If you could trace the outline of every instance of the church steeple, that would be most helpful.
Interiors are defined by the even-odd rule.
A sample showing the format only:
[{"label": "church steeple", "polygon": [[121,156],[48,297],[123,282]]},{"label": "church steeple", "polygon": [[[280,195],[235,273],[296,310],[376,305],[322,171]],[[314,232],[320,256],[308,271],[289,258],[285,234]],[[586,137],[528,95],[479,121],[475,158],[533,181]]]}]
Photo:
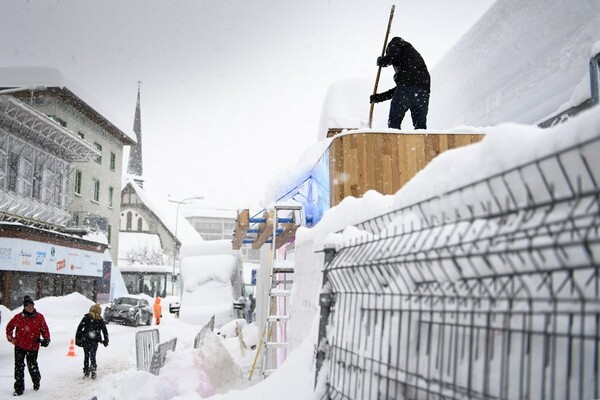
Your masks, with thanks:
[{"label": "church steeple", "polygon": [[143,187],[143,174],[142,151],[141,117],[140,102],[140,89],[141,81],[138,81],[138,88],[137,101],[135,113],[133,130],[136,135],[137,143],[131,147],[128,164],[127,171],[128,174],[133,176],[134,181],[141,187]]}]

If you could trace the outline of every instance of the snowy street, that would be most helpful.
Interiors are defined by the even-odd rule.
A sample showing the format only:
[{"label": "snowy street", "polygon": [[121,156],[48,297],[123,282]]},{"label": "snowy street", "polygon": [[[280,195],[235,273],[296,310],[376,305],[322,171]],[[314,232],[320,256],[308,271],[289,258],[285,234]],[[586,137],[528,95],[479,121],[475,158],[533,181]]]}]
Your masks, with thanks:
[{"label": "snowy street", "polygon": [[[194,357],[193,340],[201,327],[185,324],[166,311],[159,327],[161,343],[178,336],[177,357],[170,353],[160,375],[156,376],[136,370],[135,335],[138,331],[157,328],[153,325],[134,327],[111,323],[107,324],[110,340],[109,347],[99,346],[97,355],[98,377],[95,381],[83,378],[83,348],[75,347],[75,357],[67,356],[77,325],[93,303],[77,293],[66,296],[46,298],[36,301],[35,306],[45,317],[51,333],[51,344],[46,348],[40,348],[38,360],[42,377],[40,392],[33,391],[31,380],[26,369],[24,398],[37,399],[90,399],[94,396],[100,399],[142,399],[146,398],[165,399],[187,394],[196,399],[203,398],[196,392],[200,371]],[[7,342],[5,334],[6,325],[14,313],[23,311],[21,306],[12,312],[2,306],[2,320],[1,325],[3,336],[0,342],[0,398],[8,398],[13,392],[13,372],[14,358],[12,345]],[[222,387],[221,391],[249,386],[248,374],[255,352],[249,349],[241,353],[237,336],[222,341],[242,369],[242,374],[233,386]],[[248,346],[256,340],[255,328],[251,327],[243,330],[250,333],[244,338]],[[170,300],[168,296],[164,302],[166,310]]]}]

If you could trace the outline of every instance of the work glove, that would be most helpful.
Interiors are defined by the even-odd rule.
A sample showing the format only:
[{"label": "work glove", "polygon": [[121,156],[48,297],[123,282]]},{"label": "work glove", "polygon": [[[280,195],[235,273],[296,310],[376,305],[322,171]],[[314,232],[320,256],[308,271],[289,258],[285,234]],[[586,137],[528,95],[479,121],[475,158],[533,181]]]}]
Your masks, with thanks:
[{"label": "work glove", "polygon": [[104,347],[107,347],[109,345],[109,341],[108,340],[104,340],[103,343]]},{"label": "work glove", "polygon": [[382,93],[378,94],[375,94],[370,96],[370,103],[377,103],[382,102],[387,100],[386,96]]},{"label": "work glove", "polygon": [[50,343],[50,339],[42,339],[38,338],[34,340],[36,341],[35,342],[41,343],[39,344],[43,347],[47,347]]},{"label": "work glove", "polygon": [[388,57],[385,57],[379,56],[376,62],[377,66],[382,67],[386,67],[390,65],[391,63]]}]

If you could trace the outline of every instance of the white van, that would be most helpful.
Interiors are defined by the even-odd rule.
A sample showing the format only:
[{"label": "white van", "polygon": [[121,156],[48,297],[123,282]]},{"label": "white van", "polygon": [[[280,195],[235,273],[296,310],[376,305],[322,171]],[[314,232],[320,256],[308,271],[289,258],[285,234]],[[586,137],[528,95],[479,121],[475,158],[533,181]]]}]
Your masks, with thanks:
[{"label": "white van", "polygon": [[[207,241],[182,245],[180,253],[181,295],[179,307],[179,318],[187,323],[203,325],[215,314],[215,327],[219,327],[237,317],[234,307],[234,303],[242,294],[243,281],[242,272],[242,259],[240,251],[232,249],[232,244],[230,240],[219,240],[217,241]],[[170,312],[177,308],[170,306]]]}]

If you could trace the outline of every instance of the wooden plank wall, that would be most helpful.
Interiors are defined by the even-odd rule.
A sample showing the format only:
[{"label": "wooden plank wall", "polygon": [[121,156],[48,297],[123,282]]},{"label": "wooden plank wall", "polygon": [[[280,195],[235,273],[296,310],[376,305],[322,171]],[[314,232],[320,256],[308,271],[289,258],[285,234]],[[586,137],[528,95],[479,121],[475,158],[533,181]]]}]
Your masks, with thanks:
[{"label": "wooden plank wall", "polygon": [[472,134],[405,134],[383,133],[355,133],[335,137],[329,149],[330,165],[330,206],[332,207],[340,203],[347,196],[361,197],[365,192],[372,189],[384,194],[394,194],[437,155],[446,150],[471,144],[481,140],[484,135]]}]

